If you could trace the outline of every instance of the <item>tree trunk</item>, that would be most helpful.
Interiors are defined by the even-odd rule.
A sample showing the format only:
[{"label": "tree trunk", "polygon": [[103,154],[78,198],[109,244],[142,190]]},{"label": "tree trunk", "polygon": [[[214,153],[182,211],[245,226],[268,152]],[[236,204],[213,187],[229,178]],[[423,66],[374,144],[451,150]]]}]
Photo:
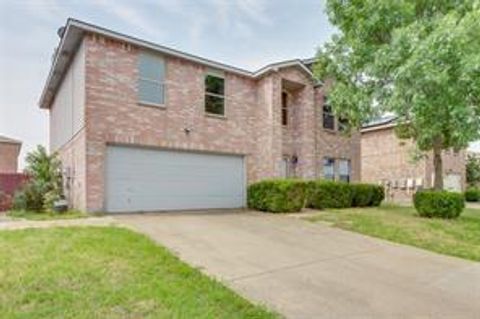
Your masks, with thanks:
[{"label": "tree trunk", "polygon": [[433,186],[435,190],[443,190],[443,171],[442,152],[442,148],[441,143],[436,143],[433,148],[433,153],[434,159],[433,157],[434,173],[434,184]]}]

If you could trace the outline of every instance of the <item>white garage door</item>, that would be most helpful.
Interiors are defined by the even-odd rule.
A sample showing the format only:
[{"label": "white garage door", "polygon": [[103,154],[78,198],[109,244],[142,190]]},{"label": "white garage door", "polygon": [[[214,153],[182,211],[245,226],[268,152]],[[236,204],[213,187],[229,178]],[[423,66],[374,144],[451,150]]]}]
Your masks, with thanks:
[{"label": "white garage door", "polygon": [[238,208],[244,206],[245,198],[245,182],[243,157],[239,156],[222,155],[161,150],[115,146],[109,146],[107,152],[106,175],[106,211],[111,212],[124,212],[218,208]]}]

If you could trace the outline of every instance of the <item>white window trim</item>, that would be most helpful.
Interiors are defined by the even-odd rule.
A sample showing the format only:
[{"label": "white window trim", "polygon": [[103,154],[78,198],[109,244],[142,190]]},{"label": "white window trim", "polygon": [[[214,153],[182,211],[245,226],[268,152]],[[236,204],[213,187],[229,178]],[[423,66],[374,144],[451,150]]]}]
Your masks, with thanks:
[{"label": "white window trim", "polygon": [[349,179],[348,183],[350,183],[352,180],[352,162],[350,158],[342,158],[344,157],[336,159],[337,165],[338,166],[337,169],[336,175],[338,175],[338,180],[341,181],[340,176],[345,176],[347,175],[342,175],[340,171],[340,165],[341,161],[345,161],[347,163],[348,167],[348,179]]},{"label": "white window trim", "polygon": [[[217,72],[213,70],[211,70],[206,73],[203,80],[204,90],[204,97],[209,96],[215,97],[224,99],[223,100],[223,114],[219,114],[210,112],[207,111],[206,106],[206,99],[204,98],[203,108],[204,110],[205,115],[215,118],[226,118],[227,110],[226,90],[227,86],[227,82],[224,74],[220,72]],[[207,76],[211,76],[223,79],[224,88],[223,86],[224,94],[222,95],[218,94],[209,92],[208,93],[205,81]]]},{"label": "white window trim", "polygon": [[139,69],[138,72],[138,87],[140,81],[145,81],[156,84],[163,89],[163,103],[157,103],[149,101],[145,101],[141,100],[139,94],[138,97],[138,104],[140,105],[149,106],[153,106],[161,108],[165,108],[166,106],[167,97],[166,86],[167,68],[167,64],[165,58],[161,56],[143,52],[139,54],[139,59],[142,54],[145,55],[149,55],[159,59],[160,60],[162,60],[164,68],[163,81],[160,81],[156,79],[142,77]]},{"label": "white window trim", "polygon": [[[337,167],[336,169],[337,163],[337,159],[333,157],[324,156],[322,160],[322,178],[328,180],[336,181],[337,179]],[[325,160],[333,160],[333,166],[332,164],[333,171],[331,176],[333,176],[333,179],[328,179],[326,178],[325,169]]]}]

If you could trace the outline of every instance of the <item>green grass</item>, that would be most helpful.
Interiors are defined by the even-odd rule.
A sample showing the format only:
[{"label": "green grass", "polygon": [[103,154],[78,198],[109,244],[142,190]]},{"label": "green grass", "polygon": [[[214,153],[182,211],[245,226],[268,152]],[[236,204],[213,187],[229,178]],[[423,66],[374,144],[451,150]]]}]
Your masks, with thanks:
[{"label": "green grass", "polygon": [[71,219],[91,217],[94,216],[83,212],[71,210],[63,213],[45,212],[40,212],[18,211],[13,210],[7,212],[7,216],[15,218],[20,218],[29,220],[42,221],[48,220],[67,219]]},{"label": "green grass", "polygon": [[461,216],[455,220],[430,219],[419,217],[413,207],[382,206],[378,208],[358,208],[322,211],[307,219],[314,222],[321,221],[329,223],[333,226],[388,240],[399,243],[410,245],[444,254],[472,260],[480,261],[480,209],[465,209]]},{"label": "green grass", "polygon": [[278,316],[259,306],[255,306],[216,281],[206,276],[182,262],[176,257],[144,236],[125,229],[110,227],[101,228],[89,227],[72,227],[68,228],[33,229],[10,231],[0,231],[0,303],[0,318],[88,318],[189,318],[277,318]]}]

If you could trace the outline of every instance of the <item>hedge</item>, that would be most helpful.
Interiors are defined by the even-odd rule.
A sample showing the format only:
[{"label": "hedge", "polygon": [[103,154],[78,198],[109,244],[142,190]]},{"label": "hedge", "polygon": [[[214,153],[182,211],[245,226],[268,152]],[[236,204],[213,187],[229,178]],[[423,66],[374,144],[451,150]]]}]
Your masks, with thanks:
[{"label": "hedge", "polygon": [[274,179],[270,180],[266,180],[250,185],[247,192],[248,202],[248,207],[256,210],[272,212],[298,212],[305,206],[316,209],[379,206],[384,198],[384,190],[382,186],[370,184],[350,184],[343,182],[329,181],[325,180],[305,181],[293,179]]},{"label": "hedge", "polygon": [[248,207],[257,210],[277,213],[282,212],[299,212],[304,206],[306,198],[306,183],[300,180],[286,179],[279,179],[277,180],[266,180],[250,185],[247,190],[247,195]]},{"label": "hedge", "polygon": [[347,208],[352,206],[353,196],[353,189],[350,184],[343,182],[338,182],[321,180],[307,182],[308,193],[307,206],[311,208],[319,209],[330,208]]},{"label": "hedge", "polygon": [[383,186],[370,184],[357,184],[349,184],[352,189],[352,207],[362,207],[379,206],[384,199],[385,195]]},{"label": "hedge", "polygon": [[465,206],[465,199],[462,193],[444,191],[426,190],[415,192],[414,199],[414,205],[417,211],[420,216],[430,218],[435,217],[449,219],[459,217]]},{"label": "hedge", "polygon": [[480,188],[473,187],[469,187],[465,193],[465,197],[466,201],[471,202],[476,202],[480,201]]}]

